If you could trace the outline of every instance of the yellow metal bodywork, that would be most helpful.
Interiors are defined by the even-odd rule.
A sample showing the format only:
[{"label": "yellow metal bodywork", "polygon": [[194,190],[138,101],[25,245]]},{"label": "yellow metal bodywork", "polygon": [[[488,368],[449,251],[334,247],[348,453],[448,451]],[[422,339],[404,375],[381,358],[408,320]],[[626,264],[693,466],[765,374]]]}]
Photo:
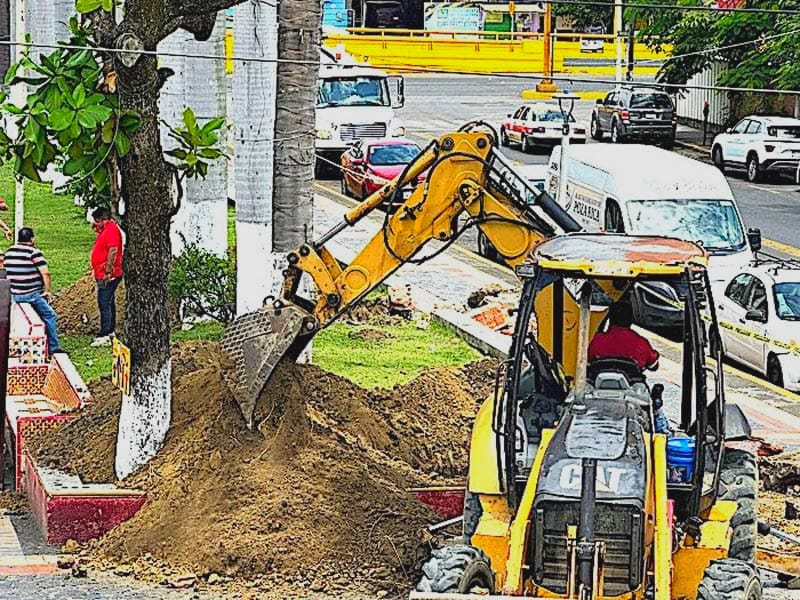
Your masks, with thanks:
[{"label": "yellow metal bodywork", "polygon": [[652,496],[655,506],[653,516],[655,522],[653,562],[655,591],[654,600],[669,600],[671,593],[670,553],[672,544],[670,525],[667,520],[668,516],[667,501],[668,503],[667,485],[666,436],[662,434],[654,434],[652,438],[653,458],[653,473],[651,474]]},{"label": "yellow metal bodywork", "polygon": [[694,545],[686,545],[686,539],[673,555],[674,576],[672,583],[672,598],[676,600],[694,600],[697,596],[697,590],[706,568],[711,561],[727,557],[732,531],[730,525],[730,521],[736,510],[736,502],[719,500],[711,508],[700,528],[701,534],[699,540],[694,541]]}]

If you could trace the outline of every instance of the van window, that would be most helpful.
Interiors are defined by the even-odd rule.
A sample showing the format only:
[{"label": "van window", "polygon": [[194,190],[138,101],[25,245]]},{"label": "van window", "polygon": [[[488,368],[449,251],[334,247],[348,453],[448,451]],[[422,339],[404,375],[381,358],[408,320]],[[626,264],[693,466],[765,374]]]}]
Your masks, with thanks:
[{"label": "van window", "polygon": [[386,79],[379,77],[343,77],[322,79],[318,95],[318,107],[322,108],[334,106],[391,106],[391,100]]},{"label": "van window", "polygon": [[666,199],[664,200],[639,200],[627,202],[627,210],[631,227],[631,233],[663,235],[700,243],[709,251],[726,252],[741,251],[745,246],[744,232],[733,202],[729,200],[687,200]]}]

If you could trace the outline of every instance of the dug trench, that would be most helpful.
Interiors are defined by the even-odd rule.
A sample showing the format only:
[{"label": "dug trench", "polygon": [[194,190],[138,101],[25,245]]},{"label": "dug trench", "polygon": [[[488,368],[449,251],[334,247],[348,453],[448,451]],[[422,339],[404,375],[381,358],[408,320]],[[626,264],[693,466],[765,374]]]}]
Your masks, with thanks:
[{"label": "dug trench", "polygon": [[[255,581],[271,596],[288,597],[302,590],[337,596],[396,594],[414,584],[428,549],[420,534],[426,524],[440,519],[408,492],[408,487],[463,481],[467,462],[468,437],[477,408],[493,386],[495,364],[486,360],[457,369],[437,369],[425,372],[407,384],[387,390],[367,390],[313,365],[281,364],[258,403],[258,431],[248,431],[222,376],[227,365],[214,342],[187,342],[173,347],[173,417],[163,450],[147,465],[121,483],[147,491],[148,501],[136,516],[88,547],[86,551],[98,564],[127,565],[122,571],[161,580],[165,573],[191,572],[201,581],[232,578]],[[113,457],[120,399],[106,379],[93,386],[94,401],[74,420],[31,445],[38,462],[79,474],[86,481],[113,481]]]}]

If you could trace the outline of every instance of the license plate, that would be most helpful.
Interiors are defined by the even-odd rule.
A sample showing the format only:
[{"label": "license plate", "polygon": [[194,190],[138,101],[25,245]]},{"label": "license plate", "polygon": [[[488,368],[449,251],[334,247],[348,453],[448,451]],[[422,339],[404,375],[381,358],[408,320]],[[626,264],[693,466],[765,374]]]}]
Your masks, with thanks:
[{"label": "license plate", "polygon": [[656,119],[656,114],[654,113],[646,113],[645,116],[646,119],[652,119],[652,120]]}]

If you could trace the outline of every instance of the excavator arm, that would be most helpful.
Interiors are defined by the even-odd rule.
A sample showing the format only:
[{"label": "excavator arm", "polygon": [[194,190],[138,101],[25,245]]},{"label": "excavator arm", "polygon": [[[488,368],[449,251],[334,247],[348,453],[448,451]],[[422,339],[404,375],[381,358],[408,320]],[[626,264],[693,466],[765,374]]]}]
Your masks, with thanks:
[{"label": "excavator arm", "polygon": [[[277,364],[284,358],[295,360],[317,331],[329,325],[404,264],[426,260],[443,250],[471,226],[479,227],[507,264],[513,268],[525,261],[533,248],[543,240],[565,232],[579,230],[579,226],[548,194],[536,192],[495,149],[496,135],[483,129],[471,129],[472,125],[434,140],[407,167],[402,174],[347,213],[341,222],[315,242],[305,244],[289,254],[281,296],[258,310],[238,318],[226,330],[221,343],[236,365],[229,375],[229,382],[250,428],[258,398]],[[383,225],[348,265],[341,266],[326,246],[330,240],[383,205],[391,205],[402,189],[426,172],[428,177],[392,215],[386,214]],[[303,274],[309,275],[317,292],[315,301],[298,294]],[[435,241],[439,247],[426,257],[418,256],[423,247]]]}]

